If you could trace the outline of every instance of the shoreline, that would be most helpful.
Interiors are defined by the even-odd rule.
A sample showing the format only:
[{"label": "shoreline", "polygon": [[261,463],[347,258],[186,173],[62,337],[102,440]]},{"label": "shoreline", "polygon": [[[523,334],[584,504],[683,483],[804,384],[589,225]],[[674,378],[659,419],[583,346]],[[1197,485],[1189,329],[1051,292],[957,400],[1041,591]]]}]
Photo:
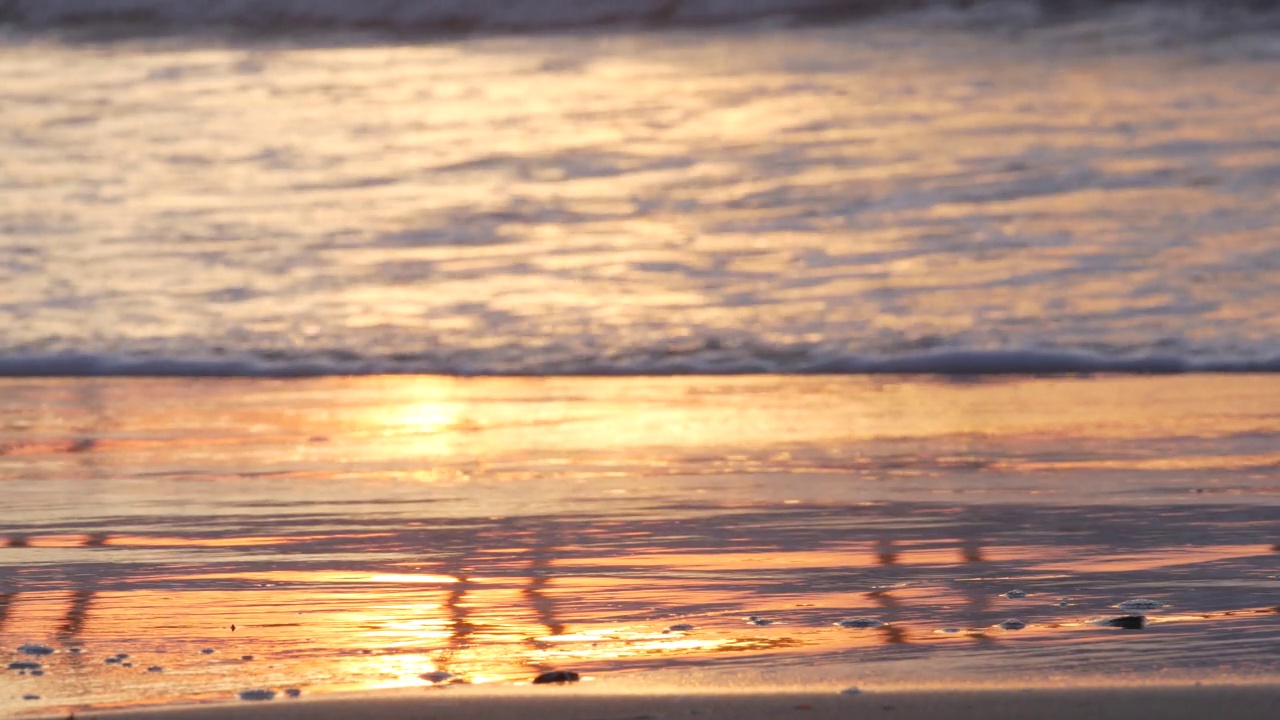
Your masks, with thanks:
[{"label": "shoreline", "polygon": [[[1252,719],[1273,717],[1280,700],[1280,683],[1247,683],[1216,682],[1205,684],[1007,688],[948,687],[873,689],[857,692],[782,689],[729,691],[679,690],[607,692],[587,687],[528,688],[517,687],[453,690],[399,690],[260,702],[249,701],[74,713],[79,720],[138,718],[142,720],[265,720],[375,718],[388,720],[438,718],[555,718],[559,720],[632,720],[704,716],[747,719],[881,717],[896,720],[1022,718],[1077,720],[1130,720],[1135,717]],[[40,716],[66,718],[63,714]]]},{"label": "shoreline", "polygon": [[[444,717],[559,717],[593,720],[707,714],[747,718],[848,713],[849,703],[896,704],[896,716],[1046,716],[1043,706],[1102,703],[1117,717],[1160,706],[1165,717],[1206,716],[1249,696],[1229,717],[1263,717],[1258,708],[1280,705],[1276,680],[1276,584],[1280,386],[1251,377],[1179,376],[1156,378],[1025,379],[993,383],[780,377],[461,381],[439,378],[202,381],[119,379],[0,382],[0,413],[18,420],[0,433],[0,484],[6,492],[6,526],[0,528],[0,648],[10,668],[0,716],[81,717],[419,717],[428,705]],[[583,673],[581,684],[560,687],[522,684],[552,667]],[[1134,601],[1147,618],[1133,627],[1106,622]],[[235,699],[253,689],[276,693],[265,703]],[[851,700],[838,694],[852,683],[864,691]]]}]

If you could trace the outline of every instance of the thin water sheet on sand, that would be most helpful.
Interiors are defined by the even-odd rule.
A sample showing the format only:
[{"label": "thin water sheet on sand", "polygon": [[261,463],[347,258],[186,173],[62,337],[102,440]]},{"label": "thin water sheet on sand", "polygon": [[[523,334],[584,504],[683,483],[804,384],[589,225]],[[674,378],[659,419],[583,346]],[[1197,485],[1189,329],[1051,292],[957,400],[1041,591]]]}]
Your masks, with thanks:
[{"label": "thin water sheet on sand", "polygon": [[798,377],[161,379],[101,378],[0,380],[0,658],[5,664],[0,713],[34,715],[141,706],[272,697],[271,706],[341,691],[406,688],[465,694],[462,685],[523,689],[540,671],[573,670],[591,693],[864,690],[1215,682],[1269,683],[1280,668],[1280,385],[1272,376],[1182,375],[1157,377],[1003,378]]}]

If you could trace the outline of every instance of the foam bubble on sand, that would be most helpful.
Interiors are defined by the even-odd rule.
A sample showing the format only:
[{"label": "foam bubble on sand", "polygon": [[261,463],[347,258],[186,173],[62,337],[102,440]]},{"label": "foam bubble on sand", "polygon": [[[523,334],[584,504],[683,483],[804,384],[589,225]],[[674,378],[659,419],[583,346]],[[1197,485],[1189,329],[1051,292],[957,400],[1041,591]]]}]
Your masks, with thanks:
[{"label": "foam bubble on sand", "polygon": [[34,644],[25,644],[17,648],[18,653],[35,656],[43,656],[52,654],[56,652],[54,648],[45,645],[32,643]]},{"label": "foam bubble on sand", "polygon": [[882,627],[886,624],[879,619],[866,617],[867,618],[851,618],[841,619],[833,624],[839,627],[848,628],[866,629]]},{"label": "foam bubble on sand", "polygon": [[1164,604],[1159,601],[1145,598],[1135,598],[1120,602],[1115,606],[1119,609],[1128,611],[1137,610],[1154,610],[1162,608]]},{"label": "foam bubble on sand", "polygon": [[42,667],[40,663],[29,661],[17,661],[9,664],[7,669],[24,671],[31,670],[38,670]]},{"label": "foam bubble on sand", "polygon": [[1021,599],[1025,598],[1029,595],[1025,590],[1019,589],[1013,589],[1003,594],[1005,597],[1011,599]]},{"label": "foam bubble on sand", "polygon": [[1026,627],[1026,623],[1020,620],[1010,618],[998,624],[1001,629],[1013,631],[1014,630],[1020,630]]},{"label": "foam bubble on sand", "polygon": [[240,700],[253,701],[268,701],[274,699],[276,694],[274,691],[265,689],[243,690],[239,695]]}]

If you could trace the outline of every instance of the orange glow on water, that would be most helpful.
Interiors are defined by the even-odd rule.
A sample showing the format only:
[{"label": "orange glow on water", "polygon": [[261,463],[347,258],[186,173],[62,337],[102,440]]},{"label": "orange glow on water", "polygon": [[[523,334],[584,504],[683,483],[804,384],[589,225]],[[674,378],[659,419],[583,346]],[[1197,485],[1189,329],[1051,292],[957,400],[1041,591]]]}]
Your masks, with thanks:
[{"label": "orange glow on water", "polygon": [[[1228,377],[1177,378],[1177,392],[1158,391],[1162,378],[1004,379],[975,383],[874,378],[639,378],[627,380],[386,378],[201,382],[123,379],[102,384],[98,426],[71,411],[0,439],[18,452],[0,456],[14,527],[0,538],[0,590],[0,635],[6,648],[39,641],[54,647],[42,677],[14,676],[52,696],[92,698],[97,707],[179,698],[230,697],[247,686],[303,686],[310,692],[465,683],[519,683],[551,667],[605,673],[723,662],[835,662],[863,656],[916,672],[942,651],[968,673],[996,649],[1033,664],[1045,652],[1110,653],[1120,635],[1093,622],[1129,595],[1157,593],[1172,610],[1150,612],[1150,628],[1193,634],[1216,622],[1256,633],[1275,614],[1259,602],[1199,611],[1156,577],[1226,567],[1247,585],[1278,552],[1268,541],[1163,541],[1168,532],[1198,533],[1242,522],[1222,497],[1270,498],[1275,482],[1254,439],[1276,433],[1280,386]],[[1130,451],[1148,440],[1173,436],[1185,451],[1158,456]],[[867,628],[836,626],[847,617],[875,621]],[[1009,617],[1026,623],[1019,631],[999,627]],[[107,660],[123,651],[132,667]],[[1024,600],[1004,595],[1023,585]]]}]

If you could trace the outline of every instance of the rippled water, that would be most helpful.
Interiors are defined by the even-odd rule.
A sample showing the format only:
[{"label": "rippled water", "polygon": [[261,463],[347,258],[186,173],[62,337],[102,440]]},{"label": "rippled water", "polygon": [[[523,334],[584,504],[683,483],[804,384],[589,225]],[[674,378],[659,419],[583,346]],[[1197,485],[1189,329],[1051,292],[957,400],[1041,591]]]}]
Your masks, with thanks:
[{"label": "rippled water", "polygon": [[316,373],[389,371],[522,374],[699,371],[1277,368],[1276,313],[1280,100],[1274,90],[1277,34],[1245,23],[1212,29],[1142,6],[1056,25],[1019,25],[990,14],[916,14],[824,28],[741,28],[396,42],[356,36],[71,41],[13,33],[1,42],[0,135],[0,372]]},{"label": "rippled water", "polygon": [[[791,378],[156,380],[132,378],[0,382],[0,662],[41,662],[44,676],[7,669],[0,712],[235,698],[241,691],[300,689],[308,695],[351,689],[526,682],[545,669],[579,670],[604,690],[699,685],[716,688],[784,683],[841,687],[1273,679],[1277,670],[1280,494],[1280,387],[1267,376],[1192,375],[1162,378],[1022,379],[960,383],[889,378]],[[1105,620],[1144,614],[1145,629],[1107,627]],[[16,650],[32,642],[58,651],[38,658]]]},{"label": "rippled water", "polygon": [[[494,37],[174,31],[149,37],[102,25],[34,28],[78,7],[119,8],[117,0],[65,0],[32,21],[34,2],[8,3],[0,48],[0,420],[0,714],[43,712],[360,689],[527,682],[544,670],[574,670],[601,688],[884,686],[1272,680],[1278,667],[1280,328],[1277,313],[1280,138],[1276,24],[1189,14],[1146,3],[1058,18],[1022,17],[1022,1],[817,26],[759,25]],[[1166,377],[1091,375],[1100,370],[1199,371]],[[324,3],[343,18],[379,4]],[[684,372],[780,374],[734,377],[662,377]],[[208,375],[320,375],[324,378],[212,378]]]}]

